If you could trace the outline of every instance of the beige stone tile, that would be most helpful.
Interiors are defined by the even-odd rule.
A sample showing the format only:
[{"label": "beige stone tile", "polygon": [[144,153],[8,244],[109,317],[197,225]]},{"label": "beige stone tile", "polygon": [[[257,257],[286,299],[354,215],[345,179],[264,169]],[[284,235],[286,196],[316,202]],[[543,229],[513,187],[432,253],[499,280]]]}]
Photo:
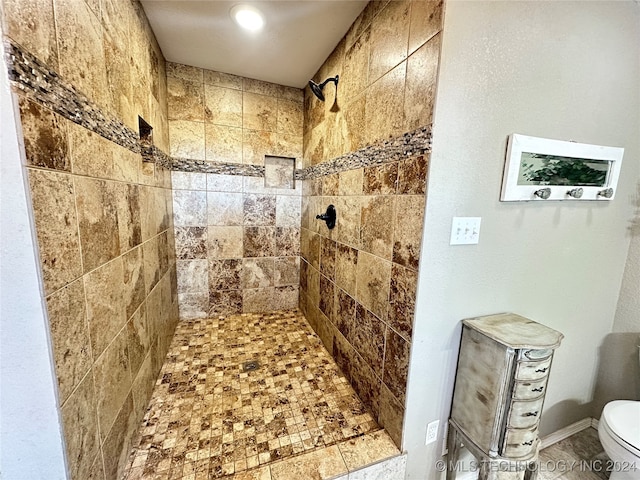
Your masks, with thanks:
[{"label": "beige stone tile", "polygon": [[371,29],[371,37],[369,71],[369,85],[395,67],[407,57],[407,50],[409,34],[410,14],[411,1],[407,0],[390,1],[374,20]]},{"label": "beige stone tile", "polygon": [[211,226],[239,226],[243,225],[243,194],[239,193],[215,192],[207,192],[207,224]]},{"label": "beige stone tile", "polygon": [[397,194],[404,194],[424,195],[426,192],[426,188],[428,172],[429,158],[427,155],[422,155],[398,162],[398,185]]},{"label": "beige stone tile", "polygon": [[242,128],[210,124],[207,124],[205,128],[206,132],[206,149],[205,156],[207,161],[216,162],[242,163],[243,146],[242,143]]},{"label": "beige stone tile", "polygon": [[29,179],[43,278],[46,293],[51,293],[77,278],[82,274],[82,264],[74,195],[73,183],[70,176],[58,173],[29,169]]},{"label": "beige stone tile", "polygon": [[125,305],[126,319],[130,318],[144,300],[146,295],[145,284],[143,254],[142,247],[138,247],[128,252],[122,256],[124,277],[124,286],[123,293]]},{"label": "beige stone tile", "polygon": [[302,168],[303,146],[303,137],[301,136],[280,133],[276,135],[276,141],[274,149],[274,154],[284,157],[296,159],[295,166],[297,168]]},{"label": "beige stone tile", "polygon": [[323,122],[312,129],[308,135],[304,137],[304,154],[303,165],[306,167],[318,164],[325,160],[324,144],[325,136],[325,126]]},{"label": "beige stone tile", "polygon": [[200,191],[175,190],[173,194],[174,226],[207,226],[207,192]]},{"label": "beige stone tile", "polygon": [[347,292],[352,296],[356,296],[356,281],[357,273],[358,251],[351,247],[341,243],[337,243],[336,250],[335,276],[336,284]]},{"label": "beige stone tile", "polygon": [[6,23],[6,34],[47,65],[54,70],[58,70],[58,50],[56,40],[56,30],[53,4],[52,0],[5,0],[3,4],[4,16]]},{"label": "beige stone tile", "polygon": [[169,121],[169,139],[171,147],[170,155],[175,157],[201,160],[205,160],[205,124],[200,122],[195,122],[179,120]]},{"label": "beige stone tile", "polygon": [[391,263],[373,255],[367,253],[359,250],[358,256],[356,291],[356,300],[384,321],[386,318],[390,284],[391,268]]},{"label": "beige stone tile", "polygon": [[366,142],[365,135],[366,121],[365,123],[366,101],[366,94],[363,93],[352,100],[348,105],[343,113],[346,126],[346,134],[345,151],[355,151],[365,146]]},{"label": "beige stone tile", "polygon": [[356,97],[370,84],[369,77],[370,45],[371,31],[368,27],[359,38],[345,51],[344,70],[338,84],[340,99],[347,102]]},{"label": "beige stone tile", "polygon": [[[116,208],[120,253],[124,253],[137,246],[142,242],[140,199],[139,185],[120,183],[114,183],[112,186],[112,191],[116,201]],[[82,239],[82,229],[81,231],[81,241]]]},{"label": "beige stone tile", "polygon": [[20,113],[27,165],[48,168],[63,171],[71,171],[67,134],[67,121],[43,106],[20,96]]},{"label": "beige stone tile", "polygon": [[397,136],[404,133],[404,114],[403,110],[406,69],[405,61],[387,73],[370,86],[367,92],[365,111],[366,131],[366,143],[370,144],[380,140]]},{"label": "beige stone tile", "polygon": [[209,294],[205,292],[201,292],[197,293],[190,293],[178,294],[178,301],[180,308],[180,318],[185,320],[199,318],[206,318],[209,313]]},{"label": "beige stone tile", "polygon": [[207,174],[196,172],[188,172],[172,171],[171,173],[172,189],[181,190],[207,190]]},{"label": "beige stone tile", "polygon": [[73,393],[62,406],[61,412],[70,477],[74,480],[79,480],[88,478],[94,460],[99,453],[100,443],[98,423],[96,412],[96,400],[94,391],[93,376],[88,374]]},{"label": "beige stone tile", "polygon": [[[106,75],[106,64],[104,55],[102,26],[99,20],[84,2],[78,2],[74,0],[55,0],[56,31],[59,56],[59,72],[64,79],[89,98],[110,112],[112,109],[112,101]],[[91,68],[86,67],[91,64]]]},{"label": "beige stone tile", "polygon": [[250,313],[272,311],[278,307],[274,308],[276,299],[276,289],[273,287],[266,287],[264,288],[259,288],[251,289],[249,288],[242,290],[242,305],[243,313]]},{"label": "beige stone tile", "polygon": [[277,132],[301,137],[303,133],[303,105],[299,102],[280,98],[277,102]]},{"label": "beige stone tile", "polygon": [[396,199],[396,205],[397,211],[404,212],[404,215],[395,217],[394,234],[393,262],[414,270],[418,270],[418,264],[420,255],[425,205],[425,196],[399,195]]},{"label": "beige stone tile", "polygon": [[297,196],[286,196],[278,195],[276,198],[276,226],[287,227],[299,227],[301,220],[301,198]]},{"label": "beige stone tile", "polygon": [[259,130],[271,132],[276,132],[277,128],[277,112],[278,102],[276,98],[245,91],[243,94],[243,128],[253,130]]},{"label": "beige stone tile", "polygon": [[266,188],[289,189],[294,189],[295,187],[294,173],[295,165],[295,160],[291,158],[284,158],[280,157],[266,156],[265,159],[265,168],[264,183]]},{"label": "beige stone tile", "polygon": [[362,197],[361,213],[360,243],[363,250],[388,260],[392,259],[393,239],[393,226],[392,219],[396,216],[395,202],[395,196],[388,195],[372,196]]},{"label": "beige stone tile", "polygon": [[167,80],[168,116],[168,120],[184,120],[202,122],[204,121],[205,103],[204,86],[202,82],[194,82],[183,79],[169,76]]},{"label": "beige stone tile", "polygon": [[283,86],[276,84],[259,80],[247,78],[243,78],[243,91],[273,97],[280,97],[283,91]]},{"label": "beige stone tile", "polygon": [[243,78],[238,76],[226,73],[209,70],[204,69],[204,81],[205,85],[210,85],[238,90],[242,90]]},{"label": "beige stone tile", "polygon": [[407,379],[411,344],[393,330],[387,329],[384,365],[384,374],[382,379],[392,394],[399,400],[402,405],[405,401]]},{"label": "beige stone tile", "polygon": [[103,458],[100,452],[96,457],[86,479],[90,480],[105,480],[103,464]]},{"label": "beige stone tile", "polygon": [[300,261],[299,257],[276,257],[274,265],[274,286],[294,285],[298,286],[299,280]]},{"label": "beige stone tile", "polygon": [[362,201],[362,197],[350,196],[336,198],[335,205],[337,216],[335,231],[333,238],[338,241],[357,248],[360,246],[361,205]]},{"label": "beige stone tile", "polygon": [[411,0],[411,15],[409,41],[409,54],[412,53],[442,29],[443,4],[443,0]]},{"label": "beige stone tile", "polygon": [[96,399],[99,423],[102,440],[106,439],[114,421],[127,397],[131,386],[131,378],[129,366],[129,358],[127,346],[127,329],[122,329],[113,341],[96,360],[93,368],[93,372],[96,391]]},{"label": "beige stone tile", "polygon": [[402,441],[404,414],[404,407],[390,392],[383,382],[380,391],[380,409],[378,419],[378,423],[382,426],[392,439],[398,448],[401,448]]},{"label": "beige stone tile", "polygon": [[238,127],[242,127],[243,96],[241,91],[212,85],[205,85],[205,117],[206,121],[214,124]]},{"label": "beige stone tile", "polygon": [[120,235],[118,220],[119,185],[112,182],[84,177],[75,177],[74,183],[79,224],[79,229],[83,260],[84,271],[88,272],[121,254]]},{"label": "beige stone tile", "polygon": [[243,177],[239,175],[235,176],[218,174],[206,174],[207,182],[207,190],[213,192],[242,192],[243,186]]},{"label": "beige stone tile", "polygon": [[243,227],[237,226],[223,226],[219,227],[208,227],[208,252],[209,258],[239,258],[243,257]]},{"label": "beige stone tile", "polygon": [[264,165],[266,155],[274,155],[276,148],[276,134],[271,132],[252,130],[247,130],[246,127],[243,131],[243,164]]},{"label": "beige stone tile", "polygon": [[299,103],[303,103],[304,99],[304,90],[294,87],[282,86],[281,91],[281,98],[294,101]]},{"label": "beige stone tile", "polygon": [[143,162],[141,155],[133,152],[125,148],[112,143],[110,143],[113,156],[113,173],[112,178],[118,180],[130,183],[139,183],[140,170]]},{"label": "beige stone tile", "polygon": [[[142,304],[138,310],[134,313],[128,321],[126,326],[127,344],[130,366],[131,376],[135,379],[144,361],[152,346],[153,337],[156,329],[151,324],[153,320],[147,317],[146,304]],[[143,408],[138,411],[144,411],[144,406]]]},{"label": "beige stone tile", "polygon": [[104,459],[104,463],[106,478],[121,478],[128,459],[132,439],[137,427],[136,417],[134,409],[133,398],[130,393],[123,404],[107,437],[102,446]]},{"label": "beige stone tile", "polygon": [[159,238],[155,237],[142,244],[143,254],[143,266],[145,281],[145,286],[147,294],[154,288],[160,279],[161,275],[160,260],[160,253]]},{"label": "beige stone tile", "polygon": [[396,188],[398,176],[398,162],[392,162],[381,165],[364,168],[363,191],[364,195],[392,195],[396,193]]},{"label": "beige stone tile", "polygon": [[[113,162],[113,157],[108,150],[104,148],[106,140],[103,141],[100,136],[83,127],[72,122],[67,122],[69,150],[69,155],[71,162],[72,171],[76,174],[102,178],[112,178],[114,169]],[[100,154],[96,155],[97,150]]]},{"label": "beige stone tile", "polygon": [[411,340],[414,316],[415,312],[415,304],[417,284],[417,272],[403,267],[394,263],[392,267],[389,301],[388,319],[387,321],[390,326],[407,340]]},{"label": "beige stone tile", "polygon": [[178,294],[209,292],[208,263],[208,259],[197,259],[193,260],[177,260],[177,272]]},{"label": "beige stone tile", "polygon": [[348,469],[352,471],[367,465],[401,454],[400,452],[390,437],[384,430],[376,431],[338,444],[338,447]]},{"label": "beige stone tile", "polygon": [[308,453],[271,465],[271,470],[272,480],[287,480],[295,478],[320,479],[318,480],[330,479],[347,473],[347,468],[337,446],[334,446],[318,451]]},{"label": "beige stone tile", "polygon": [[87,373],[92,364],[89,331],[86,317],[85,300],[83,284],[81,280],[77,280],[47,297],[47,308],[53,347],[53,351],[61,403],[64,403],[73,390]]},{"label": "beige stone tile", "polygon": [[204,83],[203,69],[196,67],[180,64],[172,62],[166,62],[166,71],[167,77],[177,78],[197,83]]},{"label": "beige stone tile", "polygon": [[438,65],[439,61],[441,35],[437,35],[430,40],[409,57],[407,64],[406,84],[405,97],[415,100],[405,103],[404,110],[406,126],[405,130],[409,131],[431,123],[436,91]]},{"label": "beige stone tile", "polygon": [[87,305],[87,315],[91,340],[91,344],[94,361],[104,350],[121,329],[126,320],[123,292],[124,288],[123,283],[124,274],[122,258],[118,257],[114,260],[89,273],[84,276],[84,283]]},{"label": "beige stone tile", "polygon": [[274,286],[274,270],[275,264],[273,258],[245,258],[242,262],[241,285],[242,289],[247,289],[264,288]]},{"label": "beige stone tile", "polygon": [[[148,353],[140,367],[136,377],[133,381],[132,388],[135,410],[137,412],[145,412],[152,394],[156,379],[152,367],[152,352]],[[149,347],[151,349],[154,345],[151,343]]]},{"label": "beige stone tile", "polygon": [[338,194],[341,196],[350,195],[362,195],[363,191],[363,176],[364,168],[344,171],[339,173],[339,187]]}]

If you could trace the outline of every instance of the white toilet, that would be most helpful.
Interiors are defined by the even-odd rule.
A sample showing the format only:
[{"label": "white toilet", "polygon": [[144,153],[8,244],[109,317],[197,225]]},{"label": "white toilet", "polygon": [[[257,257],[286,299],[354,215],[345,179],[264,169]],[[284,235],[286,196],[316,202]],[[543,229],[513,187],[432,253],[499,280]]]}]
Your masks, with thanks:
[{"label": "white toilet", "polygon": [[640,401],[617,400],[609,403],[604,407],[599,423],[598,433],[602,445],[612,463],[602,466],[611,470],[610,480],[640,480]]}]

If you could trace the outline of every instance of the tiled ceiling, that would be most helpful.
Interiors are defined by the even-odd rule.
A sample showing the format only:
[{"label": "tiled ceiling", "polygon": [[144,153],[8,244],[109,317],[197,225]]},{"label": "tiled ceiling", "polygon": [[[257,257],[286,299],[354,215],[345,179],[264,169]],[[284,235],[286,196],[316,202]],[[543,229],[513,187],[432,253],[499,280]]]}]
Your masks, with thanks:
[{"label": "tiled ceiling", "polygon": [[[340,40],[366,4],[365,0],[247,1],[202,0],[198,1],[176,0],[142,0],[142,4],[165,57],[170,61],[296,87],[304,87]],[[267,23],[259,33],[249,33],[239,28],[230,16],[231,7],[240,3],[257,7],[263,14]]]}]

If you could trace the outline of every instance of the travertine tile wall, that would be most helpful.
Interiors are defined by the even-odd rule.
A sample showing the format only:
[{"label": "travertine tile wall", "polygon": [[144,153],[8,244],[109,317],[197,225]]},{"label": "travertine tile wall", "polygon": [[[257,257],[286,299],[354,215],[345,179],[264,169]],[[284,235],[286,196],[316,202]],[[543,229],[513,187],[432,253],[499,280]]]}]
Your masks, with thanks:
[{"label": "travertine tile wall", "polygon": [[[146,407],[178,318],[170,171],[142,162],[141,155],[112,142],[59,115],[26,95],[20,95],[19,101],[26,159],[57,377],[65,440],[71,479],[117,480],[127,460],[130,445]],[[4,20],[8,36],[98,105],[103,112],[118,118],[131,129],[138,130],[138,114],[154,127],[155,145],[166,150],[168,144],[164,60],[139,4],[127,1],[35,0],[3,0]]]},{"label": "travertine tile wall", "polygon": [[[266,312],[274,310],[295,308],[298,304],[301,182],[292,185],[293,171],[291,167],[289,176],[280,187],[265,187],[265,177],[179,172],[173,172],[175,226],[180,314],[183,319],[247,312]],[[167,67],[170,155],[214,163],[219,162],[265,166],[265,156],[293,157],[300,167],[302,156],[303,90],[169,62]],[[272,181],[268,169],[267,180]]]},{"label": "travertine tile wall", "polygon": [[[428,155],[362,168],[343,166],[342,171],[304,181],[302,210],[300,306],[326,346],[350,379],[356,390],[397,444],[401,445],[407,376],[414,312],[418,266],[426,197]],[[315,165],[390,137],[395,137],[431,123],[441,38],[442,1],[371,1],[314,77],[317,82],[339,73],[337,96],[331,84],[326,89],[327,102],[319,101],[305,88],[304,166]],[[338,217],[336,228],[330,231],[314,217],[330,204],[335,205]]]}]

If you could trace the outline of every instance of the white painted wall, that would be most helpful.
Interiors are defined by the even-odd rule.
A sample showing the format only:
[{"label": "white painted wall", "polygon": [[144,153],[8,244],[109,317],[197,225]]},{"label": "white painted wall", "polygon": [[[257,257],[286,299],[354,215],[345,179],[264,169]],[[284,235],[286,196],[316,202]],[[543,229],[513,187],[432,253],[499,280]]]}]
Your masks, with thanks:
[{"label": "white painted wall", "polygon": [[[543,435],[589,415],[596,372],[598,347],[612,328],[630,240],[629,223],[633,219],[640,160],[640,5],[632,1],[611,2],[447,1],[427,205],[403,444],[408,453],[407,479],[438,479],[434,466],[442,447],[441,442],[424,447],[426,423],[438,418],[444,426],[449,413],[460,333],[459,320],[472,316],[508,311],[519,313],[565,333],[565,339],[554,360],[541,428]],[[500,203],[499,199],[507,136],[513,133],[625,147],[625,157],[616,200],[609,202]],[[482,216],[480,243],[476,246],[448,246],[452,216]]]},{"label": "white painted wall", "polygon": [[[639,181],[637,197],[638,210],[632,226],[630,226],[633,237],[630,244],[620,295],[618,302],[613,332],[632,332],[637,333],[640,337],[640,183]],[[636,343],[640,344],[640,340]]]},{"label": "white painted wall", "polygon": [[0,478],[7,480],[62,480],[67,478],[62,435],[57,399],[55,375],[44,305],[32,223],[27,198],[28,187],[22,162],[16,127],[16,117],[9,87],[3,47],[0,42],[0,350]]}]

